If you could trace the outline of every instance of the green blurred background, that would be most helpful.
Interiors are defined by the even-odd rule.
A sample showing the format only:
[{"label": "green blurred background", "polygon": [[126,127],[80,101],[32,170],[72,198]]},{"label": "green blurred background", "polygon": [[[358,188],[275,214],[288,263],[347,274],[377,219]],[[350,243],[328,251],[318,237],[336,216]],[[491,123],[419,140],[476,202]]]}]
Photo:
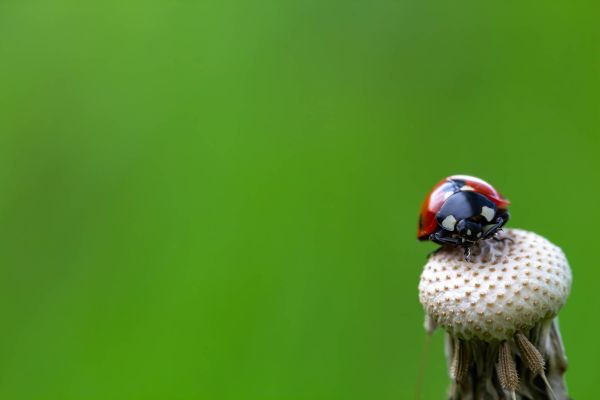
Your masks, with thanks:
[{"label": "green blurred background", "polygon": [[[414,240],[420,202],[433,184],[450,173],[472,173],[490,181],[513,201],[511,226],[536,230],[564,248],[574,269],[574,291],[560,318],[571,366],[567,378],[572,396],[585,400],[597,395],[598,331],[598,234],[600,185],[600,7],[596,1],[544,2],[454,2],[409,0],[221,1],[161,0],[104,2],[0,0],[0,398],[15,399],[413,399],[424,337],[416,287],[425,256],[434,246]],[[440,331],[434,337],[425,376],[424,399],[443,399],[447,382]]]}]

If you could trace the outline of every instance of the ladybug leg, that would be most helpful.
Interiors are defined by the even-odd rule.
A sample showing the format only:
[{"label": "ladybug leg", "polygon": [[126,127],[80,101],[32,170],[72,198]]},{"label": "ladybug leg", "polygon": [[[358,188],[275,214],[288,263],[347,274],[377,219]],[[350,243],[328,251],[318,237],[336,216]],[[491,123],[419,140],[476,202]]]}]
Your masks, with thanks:
[{"label": "ladybug leg", "polygon": [[[455,247],[459,247],[460,246],[464,248],[465,261],[470,262],[471,260],[471,247],[474,243],[470,241],[466,241],[462,238],[458,237],[453,237],[443,236],[443,234],[438,231],[430,235],[430,240],[436,243],[443,245],[451,245]],[[434,254],[442,249],[441,246],[440,248],[431,253],[430,255]]]},{"label": "ladybug leg", "polygon": [[[503,229],[498,229],[498,231],[494,234],[493,239],[497,241],[501,241],[503,242],[507,241],[514,242],[512,238],[506,236],[504,237],[500,237],[500,239],[497,235],[497,233],[501,231]],[[504,219],[504,224],[509,221],[510,215],[507,210],[500,216]]]},{"label": "ladybug leg", "polygon": [[[493,236],[505,225],[508,220],[510,216],[508,212],[505,212],[496,218],[497,223],[493,226],[483,235],[482,239],[487,239],[492,237],[496,238]],[[497,239],[500,240],[505,240],[503,239]]]},{"label": "ladybug leg", "polygon": [[501,228],[505,223],[505,221],[500,217],[499,219],[498,217],[498,222],[493,226],[485,233],[481,239],[485,240],[490,238],[494,236]]},{"label": "ladybug leg", "polygon": [[514,240],[512,238],[508,237],[498,237],[497,235],[498,231],[492,238],[494,241],[503,242],[507,241],[514,242]]},{"label": "ladybug leg", "polygon": [[456,238],[452,237],[444,236],[438,231],[430,235],[429,239],[434,242],[441,245],[446,245],[461,246],[464,244],[461,238]]},{"label": "ladybug leg", "polygon": [[465,259],[467,262],[471,262],[471,247],[465,247],[464,249],[464,253]]}]

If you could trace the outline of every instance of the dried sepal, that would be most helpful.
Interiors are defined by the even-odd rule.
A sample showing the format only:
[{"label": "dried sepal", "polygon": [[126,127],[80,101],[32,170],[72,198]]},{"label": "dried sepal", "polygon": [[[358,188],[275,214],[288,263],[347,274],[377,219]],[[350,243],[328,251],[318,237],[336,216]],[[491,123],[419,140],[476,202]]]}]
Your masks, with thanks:
[{"label": "dried sepal", "polygon": [[455,339],[454,344],[454,348],[450,372],[452,379],[459,383],[463,382],[468,373],[469,363],[468,347],[459,339]]},{"label": "dried sepal", "polygon": [[428,335],[432,335],[435,331],[437,329],[437,325],[435,321],[427,314],[425,314],[424,323],[424,328],[426,332]]},{"label": "dried sepal", "polygon": [[552,397],[555,398],[553,390],[545,374],[545,360],[540,352],[528,339],[525,335],[518,331],[515,335],[515,342],[528,369],[531,370],[534,375],[539,375],[544,382]]},{"label": "dried sepal", "polygon": [[545,361],[542,355],[536,347],[529,341],[525,335],[518,331],[515,335],[515,341],[523,359],[528,369],[529,369],[536,375],[544,372],[545,365]]},{"label": "dried sepal", "polygon": [[497,367],[497,374],[501,385],[503,389],[510,392],[513,398],[515,398],[515,391],[517,390],[519,383],[519,379],[516,368],[516,364],[509,344],[506,340],[500,346]]}]

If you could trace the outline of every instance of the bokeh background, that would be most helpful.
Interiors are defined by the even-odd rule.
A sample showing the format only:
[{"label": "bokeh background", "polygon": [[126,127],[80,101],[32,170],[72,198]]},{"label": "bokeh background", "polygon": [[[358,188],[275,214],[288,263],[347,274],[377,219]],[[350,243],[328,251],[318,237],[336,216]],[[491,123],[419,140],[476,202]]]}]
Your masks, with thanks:
[{"label": "bokeh background", "polygon": [[[436,246],[415,241],[418,207],[431,186],[445,175],[468,172],[490,181],[513,201],[511,226],[536,230],[564,248],[575,276],[572,296],[560,316],[571,365],[567,380],[574,399],[591,399],[598,393],[598,224],[600,220],[600,7],[596,1],[464,2],[401,0],[213,1],[167,0],[83,2],[79,1],[1,0],[0,9],[0,397],[6,399],[413,399],[424,338],[416,287],[425,256]],[[423,399],[443,399],[447,382],[440,332],[434,336],[424,378]]]}]

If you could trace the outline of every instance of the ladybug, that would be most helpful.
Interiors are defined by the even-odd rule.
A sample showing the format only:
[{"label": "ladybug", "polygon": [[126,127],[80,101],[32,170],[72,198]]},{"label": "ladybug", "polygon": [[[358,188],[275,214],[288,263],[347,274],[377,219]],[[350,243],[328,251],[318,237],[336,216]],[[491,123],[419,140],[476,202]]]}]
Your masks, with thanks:
[{"label": "ladybug", "polygon": [[442,245],[460,246],[464,248],[466,259],[470,256],[471,247],[481,240],[492,238],[506,223],[510,216],[507,208],[510,202],[488,183],[479,178],[465,175],[454,175],[444,179],[436,184],[426,198],[422,205],[419,220],[418,239],[422,241],[429,240]]}]

